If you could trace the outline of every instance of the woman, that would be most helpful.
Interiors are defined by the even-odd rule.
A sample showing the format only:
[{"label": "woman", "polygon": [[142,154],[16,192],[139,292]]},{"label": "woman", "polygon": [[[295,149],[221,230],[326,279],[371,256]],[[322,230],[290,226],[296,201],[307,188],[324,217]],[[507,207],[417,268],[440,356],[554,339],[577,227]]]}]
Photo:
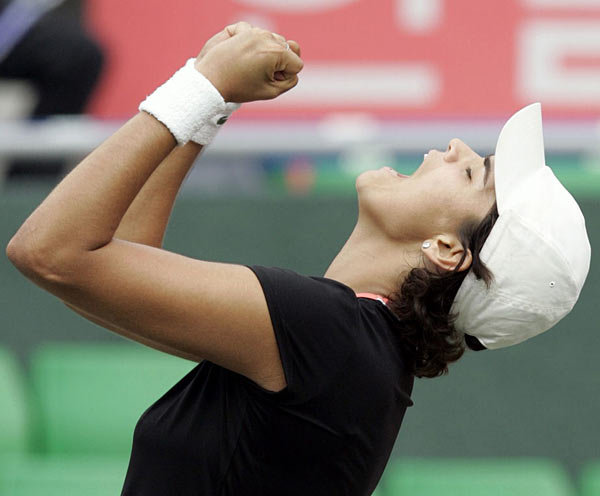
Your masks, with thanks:
[{"label": "woman", "polygon": [[[220,264],[190,259],[159,249],[174,198],[194,158],[232,112],[238,102],[272,98],[293,87],[302,68],[298,43],[242,23],[230,26],[207,42],[201,53],[141,104],[142,111],[82,162],[31,215],[6,248],[9,258],[26,276],[93,321],[151,347],[201,363],[143,414],[137,426],[123,495],[177,494],[286,495],[368,495],[374,490],[386,464],[410,399],[414,376],[433,377],[445,372],[448,364],[462,356],[466,342],[477,348],[506,346],[552,325],[575,303],[589,264],[589,249],[582,216],[575,202],[544,165],[539,107],[529,107],[511,119],[499,139],[496,157],[481,158],[460,140],[452,140],[445,152],[431,150],[410,179],[385,168],[362,174],[357,181],[359,216],[354,231],[323,277],[303,277],[288,270]],[[562,309],[546,319],[546,297]],[[540,212],[540,187],[547,205]],[[543,289],[548,274],[553,287]]]}]

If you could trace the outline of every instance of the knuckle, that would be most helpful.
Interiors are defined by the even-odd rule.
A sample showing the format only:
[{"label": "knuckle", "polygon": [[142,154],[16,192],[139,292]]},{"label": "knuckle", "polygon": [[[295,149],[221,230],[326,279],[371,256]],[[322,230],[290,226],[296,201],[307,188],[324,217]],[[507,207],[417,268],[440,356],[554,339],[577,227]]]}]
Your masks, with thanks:
[{"label": "knuckle", "polygon": [[224,30],[224,32],[228,34],[229,36],[233,36],[238,28],[237,29],[237,24],[231,24],[227,26],[226,26]]},{"label": "knuckle", "polygon": [[292,40],[288,40],[288,44],[289,44],[291,49],[299,56],[300,56],[301,51],[300,46],[296,41]]}]

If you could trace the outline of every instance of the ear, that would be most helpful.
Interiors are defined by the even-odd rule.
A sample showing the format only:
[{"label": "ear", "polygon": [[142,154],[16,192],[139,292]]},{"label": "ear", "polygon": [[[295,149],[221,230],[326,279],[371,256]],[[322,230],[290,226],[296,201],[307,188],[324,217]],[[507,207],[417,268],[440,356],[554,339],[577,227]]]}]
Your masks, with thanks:
[{"label": "ear", "polygon": [[[459,239],[454,235],[443,234],[438,235],[431,239],[426,240],[421,249],[428,262],[440,271],[451,271],[455,270],[462,257],[465,250]],[[458,271],[463,271],[470,268],[472,261],[472,256],[471,251],[467,248],[465,258]]]}]

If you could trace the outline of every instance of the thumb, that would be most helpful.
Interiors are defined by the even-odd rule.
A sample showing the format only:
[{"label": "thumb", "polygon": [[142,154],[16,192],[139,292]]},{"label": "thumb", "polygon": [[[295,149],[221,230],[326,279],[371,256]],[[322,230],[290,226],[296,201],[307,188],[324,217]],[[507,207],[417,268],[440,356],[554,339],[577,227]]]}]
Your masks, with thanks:
[{"label": "thumb", "polygon": [[296,41],[292,40],[287,40],[288,45],[293,52],[300,57],[301,57],[301,51],[300,46]]}]

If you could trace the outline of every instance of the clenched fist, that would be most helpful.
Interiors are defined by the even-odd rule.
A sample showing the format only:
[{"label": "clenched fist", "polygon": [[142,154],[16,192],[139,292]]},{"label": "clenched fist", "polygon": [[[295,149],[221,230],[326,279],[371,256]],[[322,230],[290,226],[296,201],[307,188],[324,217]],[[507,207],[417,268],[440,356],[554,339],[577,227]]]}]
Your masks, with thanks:
[{"label": "clenched fist", "polygon": [[266,30],[254,27],[247,23],[241,22],[229,26],[211,38],[204,46],[196,60],[195,66],[217,89],[226,102],[242,103],[251,101],[272,99],[294,87],[298,82],[298,74],[303,68],[299,45],[293,41],[286,41],[284,37]]}]

